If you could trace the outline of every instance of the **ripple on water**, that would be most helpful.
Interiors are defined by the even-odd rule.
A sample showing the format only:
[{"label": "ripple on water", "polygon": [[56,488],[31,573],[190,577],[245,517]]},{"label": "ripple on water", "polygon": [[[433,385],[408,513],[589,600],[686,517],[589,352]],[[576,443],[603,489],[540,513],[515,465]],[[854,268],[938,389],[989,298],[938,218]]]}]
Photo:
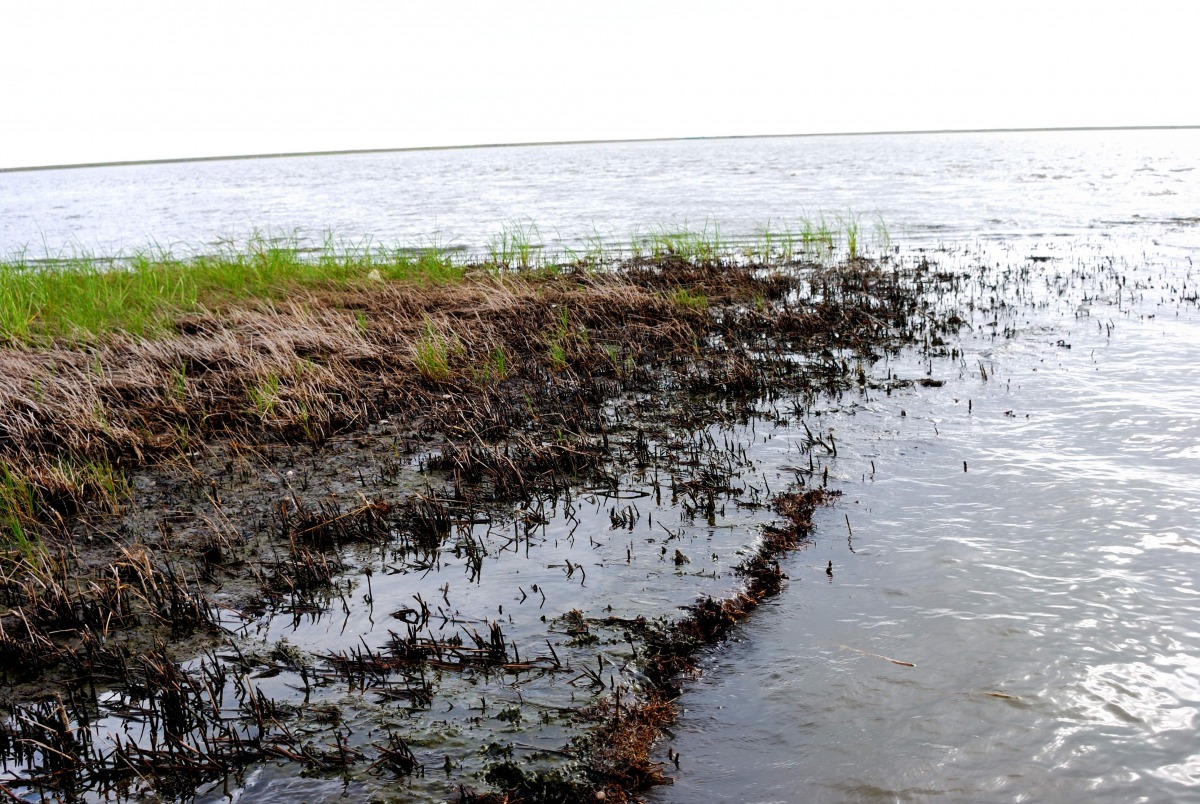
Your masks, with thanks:
[{"label": "ripple on water", "polygon": [[[1169,310],[1170,321],[1145,317],[1147,307],[1160,312],[1157,290],[1152,299],[1123,299],[1120,310],[1093,303],[1089,320],[1076,320],[1077,299],[1064,304],[1065,316],[1022,308],[1019,316],[1046,319],[999,347],[981,327],[946,386],[876,396],[847,413],[823,415],[821,424],[838,428],[843,504],[821,515],[816,542],[787,569],[794,582],[772,617],[756,619],[684,700],[687,711],[671,744],[685,756],[676,786],[653,792],[653,802],[748,800],[861,801],[927,800],[1188,801],[1200,794],[1200,760],[1193,743],[1200,720],[1199,542],[1193,537],[1200,508],[1200,475],[1193,460],[1200,437],[1199,316],[1193,303]],[[988,351],[989,382],[980,379],[971,350]],[[830,559],[837,569],[829,583],[815,571]],[[853,554],[847,549],[845,516],[853,523]],[[1112,333],[1094,323],[1099,317],[1116,321]],[[1046,346],[1061,338],[1072,343],[1071,350]]]}]

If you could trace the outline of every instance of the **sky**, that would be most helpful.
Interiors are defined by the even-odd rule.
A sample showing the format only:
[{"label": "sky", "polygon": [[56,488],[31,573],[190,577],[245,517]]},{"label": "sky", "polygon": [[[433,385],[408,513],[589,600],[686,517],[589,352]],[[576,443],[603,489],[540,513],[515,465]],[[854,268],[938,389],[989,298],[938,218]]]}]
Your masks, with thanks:
[{"label": "sky", "polygon": [[1200,3],[1147,1],[1130,3],[1004,0],[809,2],[602,0],[596,2],[461,0],[414,2],[290,2],[6,0],[0,4],[0,168],[249,154],[581,140],[953,129],[1200,124],[1194,89],[1200,82],[1194,37],[1200,27]]}]

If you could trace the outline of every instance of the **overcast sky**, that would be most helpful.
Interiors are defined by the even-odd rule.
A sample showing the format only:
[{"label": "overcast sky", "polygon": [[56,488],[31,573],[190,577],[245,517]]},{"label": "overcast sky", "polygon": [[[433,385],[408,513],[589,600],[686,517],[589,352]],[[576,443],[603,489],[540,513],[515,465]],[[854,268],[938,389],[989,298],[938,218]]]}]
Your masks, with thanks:
[{"label": "overcast sky", "polygon": [[1148,1],[1133,3],[986,0],[943,2],[757,2],[549,1],[443,0],[423,2],[127,2],[7,0],[0,5],[0,167],[242,154],[565,140],[897,130],[1200,124],[1194,91],[1200,80],[1195,38],[1200,30],[1200,3]]}]

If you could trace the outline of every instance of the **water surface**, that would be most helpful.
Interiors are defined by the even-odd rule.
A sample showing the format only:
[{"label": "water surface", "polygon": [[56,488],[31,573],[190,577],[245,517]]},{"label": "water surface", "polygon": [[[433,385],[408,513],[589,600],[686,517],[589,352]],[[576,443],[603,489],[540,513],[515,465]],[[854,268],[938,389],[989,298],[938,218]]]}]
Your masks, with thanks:
[{"label": "water surface", "polygon": [[[1101,295],[1068,271],[1104,260],[1113,248],[1059,245],[1043,298],[1000,312],[994,340],[991,313],[976,317],[958,368],[928,364],[947,385],[872,397],[822,417],[844,442],[837,474],[846,497],[819,520],[817,541],[787,565],[795,585],[736,639],[711,653],[702,677],[681,702],[686,710],[672,744],[684,757],[676,786],[656,791],[651,801],[1190,801],[1200,792],[1200,757],[1193,737],[1200,722],[1200,547],[1200,405],[1193,391],[1200,379],[1200,319],[1195,302],[1197,276],[1185,255],[1127,257],[1129,286]],[[1022,252],[1017,248],[955,257],[995,264]]]},{"label": "water surface", "polygon": [[616,241],[654,225],[702,227],[716,220],[728,236],[745,236],[765,225],[786,229],[803,216],[861,214],[869,225],[879,215],[895,236],[957,238],[994,234],[1108,231],[1138,224],[1195,222],[1200,186],[1200,131],[1194,130],[842,136],[592,144],[404,152],[82,168],[0,173],[0,256],[23,250],[32,257],[83,251],[106,255],[157,245],[179,249],[202,248],[224,237],[243,238],[256,229],[321,241],[327,231],[348,242],[479,245],[511,222],[534,222],[546,242],[573,241],[596,233]]}]

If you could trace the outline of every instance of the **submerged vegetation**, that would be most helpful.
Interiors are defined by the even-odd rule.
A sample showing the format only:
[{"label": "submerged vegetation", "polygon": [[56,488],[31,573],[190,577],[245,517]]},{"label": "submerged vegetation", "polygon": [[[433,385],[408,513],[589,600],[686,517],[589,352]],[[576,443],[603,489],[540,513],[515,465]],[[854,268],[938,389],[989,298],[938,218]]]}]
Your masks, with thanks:
[{"label": "submerged vegetation", "polygon": [[[8,788],[73,798],[89,790],[119,798],[150,790],[180,800],[252,763],[279,762],[362,784],[377,776],[478,801],[628,800],[667,777],[652,753],[698,654],[785,586],[780,560],[809,536],[814,509],[832,498],[823,461],[837,455],[834,438],[806,430],[791,487],[773,489],[754,478],[755,425],[787,426],[823,395],[866,393],[876,384],[863,367],[906,345],[939,354],[962,321],[945,301],[962,277],[881,254],[869,259],[858,222],[818,222],[788,233],[767,228],[753,241],[724,241],[716,228],[654,231],[619,249],[548,254],[533,226],[509,227],[479,256],[449,250],[306,249],[256,242],[247,250],[178,260],[162,255],[115,262],[8,263],[0,267],[0,668],[8,684],[0,740]],[[674,605],[651,610],[606,592],[625,566],[678,579]],[[335,611],[353,623],[344,641],[262,645],[250,632],[290,621],[293,637]],[[688,532],[729,519],[728,543],[690,541]],[[535,561],[513,576],[492,569],[501,561]],[[131,721],[144,727],[137,738],[113,724]]]}]

